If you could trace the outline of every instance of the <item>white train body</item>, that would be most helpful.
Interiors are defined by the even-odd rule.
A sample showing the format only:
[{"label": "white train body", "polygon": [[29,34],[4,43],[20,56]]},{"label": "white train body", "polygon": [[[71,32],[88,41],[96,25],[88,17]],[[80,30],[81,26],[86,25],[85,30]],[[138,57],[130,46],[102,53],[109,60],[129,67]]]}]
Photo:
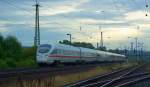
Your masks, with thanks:
[{"label": "white train body", "polygon": [[37,50],[37,56],[36,54],[37,63],[52,64],[55,62],[67,63],[80,62],[78,61],[83,62],[83,61],[86,62],[92,62],[96,61],[101,62],[121,62],[126,61],[126,59],[124,55],[102,51],[91,49],[80,47],[76,47],[68,45],[60,44],[51,45],[49,44],[43,44],[39,46]]}]

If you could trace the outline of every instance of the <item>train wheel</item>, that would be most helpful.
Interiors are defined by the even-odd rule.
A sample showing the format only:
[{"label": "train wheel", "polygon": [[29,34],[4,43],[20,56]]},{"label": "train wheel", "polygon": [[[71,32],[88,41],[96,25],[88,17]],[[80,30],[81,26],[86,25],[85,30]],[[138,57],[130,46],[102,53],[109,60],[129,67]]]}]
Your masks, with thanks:
[{"label": "train wheel", "polygon": [[63,63],[62,63],[59,61],[54,61],[54,64],[53,62],[52,66],[59,67],[64,66]]},{"label": "train wheel", "polygon": [[42,67],[49,66],[46,64],[42,63],[38,63],[38,66]]}]

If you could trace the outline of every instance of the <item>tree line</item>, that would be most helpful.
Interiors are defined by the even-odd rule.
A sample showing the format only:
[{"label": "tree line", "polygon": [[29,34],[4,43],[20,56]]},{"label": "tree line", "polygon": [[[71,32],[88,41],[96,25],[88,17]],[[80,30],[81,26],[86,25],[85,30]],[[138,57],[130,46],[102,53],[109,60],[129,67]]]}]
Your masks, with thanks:
[{"label": "tree line", "polygon": [[0,33],[0,69],[10,68],[21,67],[27,67],[36,66],[35,57],[35,49],[34,47],[26,48],[22,47],[21,43],[20,43],[16,37],[12,36],[8,36],[4,38]]},{"label": "tree line", "polygon": [[62,40],[64,41],[59,41],[60,44],[65,44],[74,46],[79,47],[83,47],[93,49],[102,51],[106,51],[114,53],[123,54],[125,53],[124,50],[114,49],[107,49],[107,47],[105,46],[102,47],[100,46],[96,48],[90,43],[82,42],[71,42],[67,40]]},{"label": "tree line", "polygon": [[105,46],[104,47],[100,47],[96,48],[90,43],[84,42],[72,42],[71,44],[71,42],[67,40],[62,40],[64,41],[59,41],[59,43],[63,44],[72,45],[78,47],[83,47],[93,49],[105,51],[107,50]]}]

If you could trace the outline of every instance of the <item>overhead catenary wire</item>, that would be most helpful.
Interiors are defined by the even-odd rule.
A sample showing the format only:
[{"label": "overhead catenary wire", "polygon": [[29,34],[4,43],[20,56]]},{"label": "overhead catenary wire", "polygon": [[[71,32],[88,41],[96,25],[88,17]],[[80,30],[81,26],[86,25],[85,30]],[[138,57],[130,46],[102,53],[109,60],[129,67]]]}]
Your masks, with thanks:
[{"label": "overhead catenary wire", "polygon": [[[1,1],[6,3],[16,8],[16,9],[19,9],[25,11],[26,13],[30,13],[31,14],[31,12],[30,11],[24,8],[17,6],[15,4],[11,3],[9,0],[0,0]],[[118,4],[118,6],[116,0],[112,0],[114,4],[113,5],[115,6],[116,9],[118,10],[121,10]],[[65,26],[65,27],[67,27],[68,29],[73,29],[71,27],[68,26]],[[64,26],[64,24],[61,24],[61,23],[57,23],[58,25]],[[84,33],[82,32],[82,34],[86,35],[86,36],[91,36],[87,34],[84,34],[85,32]],[[68,17],[66,15],[63,16]],[[35,0],[36,2],[37,0]],[[81,30],[82,31],[82,30]],[[81,33],[81,32],[80,32]]]},{"label": "overhead catenary wire", "polygon": [[[71,28],[71,27],[67,26],[64,25],[65,25],[57,22],[52,22],[55,23],[65,28],[68,28],[68,29],[73,29],[73,28]],[[82,32],[83,35],[88,36],[90,38],[92,37],[88,34],[84,32]],[[61,15],[63,17],[67,18],[68,16],[67,15]],[[80,29],[80,32],[79,31],[76,32],[81,34],[82,29]],[[77,21],[75,19],[72,19],[72,20]],[[51,11],[49,9],[46,10]],[[81,11],[80,11],[81,12]],[[81,24],[80,24],[81,25]],[[77,30],[78,30],[78,29]]]},{"label": "overhead catenary wire", "polygon": [[[145,8],[145,5],[137,2],[138,1],[132,0],[129,1],[133,4],[133,5],[139,9],[141,9]],[[146,0],[145,3],[147,3]],[[143,5],[144,5],[144,6],[143,7]]]},{"label": "overhead catenary wire", "polygon": [[[146,0],[144,1],[145,3],[141,6],[141,3],[140,4],[134,0],[130,0],[134,5],[138,7],[138,9],[140,9],[143,10],[144,9],[144,11],[146,11],[145,16],[148,16],[148,14],[147,13],[149,12],[149,4],[148,3],[149,3],[148,0]],[[140,6],[141,6],[141,7]]]},{"label": "overhead catenary wire", "polygon": [[[29,14],[28,15],[33,13],[27,9],[26,9],[22,7],[16,6],[16,5],[11,2],[13,1],[5,0],[0,0],[0,2],[5,3],[14,8],[20,10],[25,14]],[[7,20],[11,21],[12,19],[9,17],[6,18],[2,17],[0,19],[4,21]],[[31,26],[33,26],[32,23],[27,22],[25,23]]]},{"label": "overhead catenary wire", "polygon": [[33,13],[32,12],[24,8],[20,7],[19,7],[7,0],[0,0],[0,2],[6,3],[7,4],[17,9],[19,9],[29,14]]},{"label": "overhead catenary wire", "polygon": [[112,5],[117,11],[118,14],[120,11],[120,15],[121,13],[123,10],[122,11],[122,6],[126,5],[126,3],[122,1],[114,0],[112,0]]},{"label": "overhead catenary wire", "polygon": [[145,5],[145,9],[146,13],[145,16],[148,16],[149,9],[149,5],[147,1],[148,0],[145,0],[146,4]]},{"label": "overhead catenary wire", "polygon": [[[59,29],[65,29],[70,30],[70,29],[74,30],[78,30],[77,31],[73,33],[76,33],[81,34],[81,33],[82,31],[82,33],[82,35],[88,36],[90,38],[92,37],[88,34],[84,32],[83,33],[82,30],[83,32],[83,29],[77,28],[73,28],[69,26],[67,26],[64,24],[58,23],[60,22],[54,21],[56,22],[51,22],[51,24],[60,25],[61,28]],[[78,31],[79,29],[80,31]],[[44,19],[45,19],[45,18],[44,17]],[[47,20],[47,19],[46,18],[46,20]]]},{"label": "overhead catenary wire", "polygon": [[112,0],[112,5],[115,9],[119,11],[120,10],[118,5],[117,4],[115,0]]}]

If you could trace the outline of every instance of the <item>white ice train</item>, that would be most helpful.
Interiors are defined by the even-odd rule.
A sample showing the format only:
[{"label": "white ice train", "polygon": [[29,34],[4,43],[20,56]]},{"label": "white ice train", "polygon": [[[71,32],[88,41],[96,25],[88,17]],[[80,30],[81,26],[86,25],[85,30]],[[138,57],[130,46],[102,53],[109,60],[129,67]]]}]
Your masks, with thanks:
[{"label": "white ice train", "polygon": [[126,57],[124,55],[108,52],[102,51],[91,49],[81,47],[77,47],[68,45],[60,44],[52,44],[54,45],[46,44],[42,44],[38,47],[37,52],[36,59],[38,64],[50,64],[59,63],[57,62],[62,63],[72,63],[81,62],[79,63],[84,62],[84,63],[87,62],[124,62],[126,61]]}]

